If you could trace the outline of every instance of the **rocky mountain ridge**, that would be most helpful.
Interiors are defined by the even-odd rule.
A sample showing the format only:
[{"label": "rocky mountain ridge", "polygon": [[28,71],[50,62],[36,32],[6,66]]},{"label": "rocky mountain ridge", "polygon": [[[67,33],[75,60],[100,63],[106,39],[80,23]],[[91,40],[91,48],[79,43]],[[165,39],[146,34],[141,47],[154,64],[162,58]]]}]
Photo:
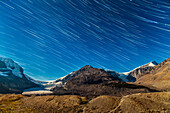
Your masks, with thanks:
[{"label": "rocky mountain ridge", "polygon": [[[139,78],[145,74],[150,72],[153,68],[155,66],[159,64],[155,61],[151,61],[153,62],[150,62],[144,65],[138,67],[132,70],[132,71],[121,73],[116,72],[112,70],[108,70],[100,69],[103,70],[110,75],[112,75],[112,76],[120,79],[121,81],[126,82],[134,82]],[[79,72],[80,74],[81,70],[88,68],[86,67],[93,68],[92,66],[88,65],[86,66],[84,66],[83,69],[82,69],[75,71],[74,71],[67,75],[56,80],[55,83],[56,83],[58,87],[62,87],[63,85],[67,83],[67,81],[68,81],[78,75]]]},{"label": "rocky mountain ridge", "polygon": [[138,79],[143,76],[143,75],[148,73],[157,65],[159,64],[155,61],[151,62],[142,66],[138,67],[131,71],[125,74],[129,76],[127,77],[129,80],[130,76],[137,78],[135,79]]},{"label": "rocky mountain ridge", "polygon": [[142,85],[154,87],[158,89],[158,90],[165,91],[170,91],[170,58],[167,59],[161,63],[153,67],[149,72],[149,73],[146,74],[139,78],[135,83],[141,84]]},{"label": "rocky mountain ridge", "polygon": [[[31,88],[29,91],[32,89],[43,89],[50,91],[55,92],[55,94],[68,94],[80,92],[79,94],[87,93],[82,90],[83,89],[92,92],[88,94],[91,95],[110,94],[116,92],[112,92],[111,90],[120,91],[118,92],[124,91],[124,94],[128,94],[126,93],[130,91],[133,92],[149,92],[153,90],[151,89],[137,84],[140,84],[141,84],[142,79],[140,78],[147,78],[146,74],[155,74],[164,69],[164,71],[169,72],[169,62],[170,58],[159,64],[154,61],[144,65],[136,68],[133,70],[129,72],[123,73],[118,73],[114,71],[95,68],[89,65],[87,65],[76,71],[74,71],[67,75],[56,80],[51,82],[47,82],[35,80],[30,77],[29,76],[24,74],[24,71],[22,67],[21,67],[15,62],[11,59],[5,58],[0,57],[0,85],[6,89],[6,92],[21,92],[27,89]],[[136,84],[126,83],[127,82],[133,82],[138,83]],[[90,87],[90,90],[86,89],[86,87]],[[119,96],[122,94],[118,93],[120,94],[114,94]],[[164,78],[169,80],[168,77]],[[137,89],[136,91],[132,89]],[[101,89],[100,91],[97,89]],[[109,90],[110,92],[106,91]],[[140,90],[142,89],[143,91]]]},{"label": "rocky mountain ridge", "polygon": [[136,93],[145,93],[155,91],[151,89],[143,86],[126,83],[119,78],[116,72],[114,76],[108,73],[103,69],[94,68],[91,66],[89,66],[87,65],[76,71],[73,75],[75,77],[70,78],[63,86],[57,86],[51,90],[57,95],[74,95],[72,94],[79,95],[89,97],[95,97],[101,95],[106,95],[121,96]]}]

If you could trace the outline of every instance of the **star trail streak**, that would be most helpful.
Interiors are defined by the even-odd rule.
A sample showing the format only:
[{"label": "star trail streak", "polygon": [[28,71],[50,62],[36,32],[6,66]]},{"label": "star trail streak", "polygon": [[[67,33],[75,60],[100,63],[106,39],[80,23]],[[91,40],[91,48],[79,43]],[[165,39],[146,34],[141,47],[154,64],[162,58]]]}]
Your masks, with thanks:
[{"label": "star trail streak", "polygon": [[154,60],[161,62],[170,56],[170,0],[0,0],[0,56],[11,58],[16,61],[25,69],[26,73],[37,79],[46,80],[52,80],[58,78],[78,69],[85,65],[90,65],[99,68],[111,69],[120,72],[128,71],[138,66]]}]

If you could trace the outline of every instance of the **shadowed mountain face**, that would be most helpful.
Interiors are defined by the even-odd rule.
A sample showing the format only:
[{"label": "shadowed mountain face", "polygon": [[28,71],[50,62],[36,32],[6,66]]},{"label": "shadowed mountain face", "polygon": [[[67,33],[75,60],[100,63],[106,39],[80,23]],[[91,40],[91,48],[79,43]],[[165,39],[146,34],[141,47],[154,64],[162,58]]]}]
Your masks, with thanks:
[{"label": "shadowed mountain face", "polygon": [[[21,92],[25,89],[38,86],[34,83],[28,80],[26,75],[24,75],[22,67],[21,67],[11,59],[5,58],[0,58],[0,83],[2,87],[0,88],[4,90],[0,90],[0,93],[12,93]],[[2,88],[3,87],[5,88]]]},{"label": "shadowed mountain face", "polygon": [[167,59],[161,63],[155,66],[146,74],[145,74],[140,78],[135,82],[143,85],[147,85],[158,88],[159,90],[163,90],[170,91],[170,58]]},{"label": "shadowed mountain face", "polygon": [[94,84],[105,83],[112,81],[116,82],[120,82],[122,80],[117,77],[115,77],[109,74],[105,71],[102,69],[92,68],[94,67],[88,66],[84,66],[84,67],[80,69],[78,75],[73,78],[66,83],[65,87],[68,87],[74,85],[90,84]]},{"label": "shadowed mountain face", "polygon": [[77,74],[69,80],[67,81],[63,87],[56,87],[53,89],[54,93],[60,95],[69,94],[73,94],[90,97],[91,96],[108,95],[121,96],[134,93],[144,92],[148,92],[153,91],[149,89],[149,88],[141,86],[124,83],[123,81],[116,76],[111,75],[102,69],[100,69],[94,68],[90,66],[84,66],[84,67],[77,71],[76,72]]},{"label": "shadowed mountain face", "polygon": [[93,67],[89,65],[88,65],[86,66],[85,66],[82,68],[76,71],[72,72],[69,74],[63,77],[56,80],[55,82],[58,83],[58,86],[62,86],[62,85],[66,84],[67,80],[68,81],[79,74],[83,71],[87,69],[89,69]]},{"label": "shadowed mountain face", "polygon": [[[111,72],[109,71],[107,72],[102,69],[93,68],[92,66],[88,65],[85,66],[80,69],[76,71],[72,72],[69,74],[63,77],[56,80],[55,82],[55,84],[56,82],[58,87],[62,87],[64,85],[70,80],[73,78],[74,78],[74,81],[72,82],[76,82],[75,78],[76,79],[79,79],[77,78],[81,79],[80,82],[89,83],[87,84],[94,83],[94,84],[97,83],[102,82],[110,80],[117,80],[121,81],[122,80],[118,78],[119,74],[113,71]],[[96,76],[97,75],[99,76]]]},{"label": "shadowed mountain face", "polygon": [[8,88],[3,85],[0,83],[0,92],[1,94],[14,93],[21,93],[21,91],[13,89]]}]

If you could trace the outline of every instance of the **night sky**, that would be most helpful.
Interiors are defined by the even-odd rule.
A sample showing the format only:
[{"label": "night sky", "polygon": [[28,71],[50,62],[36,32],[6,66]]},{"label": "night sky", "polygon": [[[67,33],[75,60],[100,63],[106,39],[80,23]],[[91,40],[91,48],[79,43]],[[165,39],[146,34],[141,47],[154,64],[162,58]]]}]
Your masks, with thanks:
[{"label": "night sky", "polygon": [[0,0],[0,56],[10,58],[19,63],[24,69],[26,74],[40,80],[53,80],[65,75],[82,67],[85,65],[91,65],[94,67],[114,70],[118,72],[126,72],[136,67],[147,63],[153,61],[161,62],[170,56],[170,0]]}]

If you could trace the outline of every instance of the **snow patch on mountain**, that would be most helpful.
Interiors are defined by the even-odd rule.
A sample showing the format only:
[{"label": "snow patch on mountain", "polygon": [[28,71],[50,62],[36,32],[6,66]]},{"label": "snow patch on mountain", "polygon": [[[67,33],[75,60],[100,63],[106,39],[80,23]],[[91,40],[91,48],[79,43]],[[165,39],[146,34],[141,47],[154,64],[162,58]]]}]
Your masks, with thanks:
[{"label": "snow patch on mountain", "polygon": [[130,70],[130,72],[125,72],[119,74],[127,75],[131,72]]},{"label": "snow patch on mountain", "polygon": [[129,73],[130,73],[137,69],[144,67],[153,67],[159,64],[155,61],[151,61],[153,62],[150,62],[141,66],[138,67],[128,72],[124,72],[119,74],[129,75]]},{"label": "snow patch on mountain", "polygon": [[56,82],[54,82],[57,87],[62,87],[65,86],[63,85],[67,83],[66,82],[75,76],[74,73],[75,75],[75,71],[72,72],[67,75],[60,78],[56,80],[54,81]]},{"label": "snow patch on mountain", "polygon": [[2,72],[0,72],[0,76],[8,76],[6,73]]},{"label": "snow patch on mountain", "polygon": [[36,94],[40,95],[45,94],[51,94],[54,92],[50,91],[51,89],[56,87],[57,86],[61,86],[62,83],[58,82],[57,83],[54,81],[42,81],[33,79],[30,77],[26,75],[25,76],[26,78],[32,82],[36,84],[40,85],[40,87],[31,88],[24,90],[25,91],[21,94],[26,95],[31,95]]},{"label": "snow patch on mountain", "polygon": [[0,61],[4,62],[7,68],[8,69],[12,71],[13,75],[14,75],[21,78],[23,77],[22,72],[22,68],[16,63],[11,59],[7,58],[0,57]]},{"label": "snow patch on mountain", "polygon": [[65,78],[69,76],[72,77],[74,73],[75,72],[73,72],[69,73],[69,74],[58,79],[55,81],[61,80],[61,81],[65,79],[67,79]]},{"label": "snow patch on mountain", "polygon": [[37,95],[36,94],[40,95],[47,94],[53,94],[52,90],[51,92],[50,89],[46,89],[43,87],[38,87],[34,88],[27,89],[21,94],[26,95],[35,95],[33,94]]},{"label": "snow patch on mountain", "polygon": [[40,85],[40,87],[32,88],[24,90],[25,91],[21,94],[26,95],[31,95],[36,94],[40,95],[45,94],[53,94],[53,92],[51,91],[49,91],[59,85],[61,85],[58,81],[57,83],[54,81],[43,81],[35,80],[28,76],[27,75],[27,79],[31,80],[31,81]]},{"label": "snow patch on mountain", "polygon": [[20,71],[16,69],[12,69],[12,73],[16,76],[22,78],[23,76]]},{"label": "snow patch on mountain", "polygon": [[119,73],[118,73],[112,70],[106,70],[108,69],[104,70],[109,74],[115,77],[117,77],[123,81],[124,82],[129,82],[128,78],[127,80],[127,75]]},{"label": "snow patch on mountain", "polygon": [[[32,82],[41,86],[42,87],[43,87],[44,90],[49,90],[57,86],[61,86],[60,87],[62,86],[62,82],[61,81],[59,82],[55,82],[55,80],[53,81],[42,81],[33,79],[30,77],[26,75],[25,76],[26,78]],[[63,77],[62,76],[62,78],[63,78]],[[42,90],[43,89],[41,89],[41,90]]]},{"label": "snow patch on mountain", "polygon": [[150,62],[148,65],[148,66],[153,67],[157,65],[159,65],[155,62]]}]

